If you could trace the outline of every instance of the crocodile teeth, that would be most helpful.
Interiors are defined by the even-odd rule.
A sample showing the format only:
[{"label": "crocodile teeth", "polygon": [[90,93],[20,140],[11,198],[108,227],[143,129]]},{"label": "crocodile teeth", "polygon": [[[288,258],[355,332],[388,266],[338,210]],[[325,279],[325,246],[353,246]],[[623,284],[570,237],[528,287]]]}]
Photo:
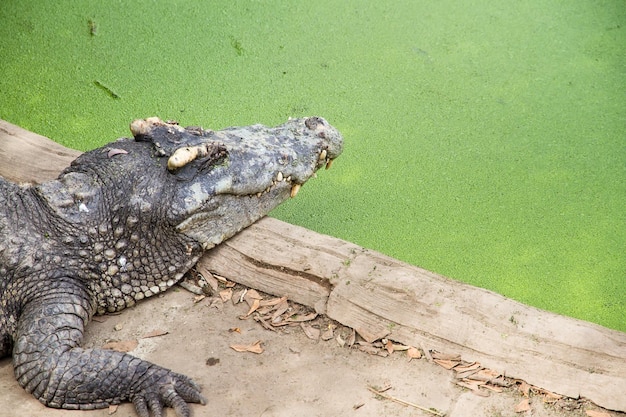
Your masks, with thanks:
[{"label": "crocodile teeth", "polygon": [[323,149],[320,154],[319,156],[319,160],[322,161],[326,159],[327,154],[327,150],[325,149]]},{"label": "crocodile teeth", "polygon": [[325,169],[330,169],[331,166],[334,160],[335,159],[329,159],[326,164]]},{"label": "crocodile teeth", "polygon": [[294,184],[291,189],[291,193],[290,194],[291,198],[294,198],[298,193],[301,187],[301,184]]},{"label": "crocodile teeth", "polygon": [[172,154],[168,160],[167,166],[169,170],[173,170],[182,167],[196,159],[199,155],[199,147],[185,147],[178,149]]},{"label": "crocodile teeth", "polygon": [[283,176],[282,172],[279,171],[276,177],[276,181],[279,182],[283,181]]}]

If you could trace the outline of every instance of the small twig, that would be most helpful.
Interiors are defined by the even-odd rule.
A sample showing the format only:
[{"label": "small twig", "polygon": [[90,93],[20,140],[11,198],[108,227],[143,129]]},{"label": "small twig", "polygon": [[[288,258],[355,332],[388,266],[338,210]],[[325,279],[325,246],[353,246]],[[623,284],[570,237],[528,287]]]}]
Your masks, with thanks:
[{"label": "small twig", "polygon": [[111,97],[114,99],[120,99],[121,97],[111,89],[98,80],[94,80],[94,84],[98,87],[104,91]]},{"label": "small twig", "polygon": [[446,414],[433,409],[426,408],[410,402],[393,397],[377,390],[370,386],[368,386],[368,390],[379,396],[384,398],[398,403],[404,405],[413,407],[425,412],[432,414],[439,417],[444,417]]}]

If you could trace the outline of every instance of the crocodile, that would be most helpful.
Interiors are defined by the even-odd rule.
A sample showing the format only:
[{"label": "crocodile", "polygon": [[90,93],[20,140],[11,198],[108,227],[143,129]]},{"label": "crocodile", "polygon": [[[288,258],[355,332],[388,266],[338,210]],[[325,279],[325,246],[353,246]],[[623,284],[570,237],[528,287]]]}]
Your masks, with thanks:
[{"label": "crocodile", "polygon": [[261,125],[228,128],[216,131],[195,127],[186,127],[154,117],[132,121],[130,128],[134,138],[123,138],[81,155],[54,180],[38,184],[16,184],[0,177],[0,345],[0,357],[11,356],[15,375],[19,384],[46,406],[67,409],[96,409],[131,401],[140,417],[162,416],[166,407],[172,407],[179,417],[190,417],[190,403],[207,404],[201,388],[189,377],[122,352],[81,347],[84,328],[94,315],[120,311],[145,298],[161,293],[178,282],[205,252],[265,215],[282,202],[295,196],[302,185],[322,167],[328,167],[343,149],[342,135],[321,117],[298,118],[272,128]]}]

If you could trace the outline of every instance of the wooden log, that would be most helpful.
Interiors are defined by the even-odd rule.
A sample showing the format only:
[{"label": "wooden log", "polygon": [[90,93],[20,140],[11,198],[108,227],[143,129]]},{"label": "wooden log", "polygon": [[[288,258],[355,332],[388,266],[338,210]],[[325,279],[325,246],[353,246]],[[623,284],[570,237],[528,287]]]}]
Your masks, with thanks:
[{"label": "wooden log", "polygon": [[479,362],[484,366],[510,377],[520,378],[533,385],[574,398],[585,397],[609,409],[623,410],[626,405],[626,334],[610,330],[594,324],[566,317],[527,306],[490,291],[470,286],[404,263],[375,252],[365,252],[354,259],[330,294],[327,306],[327,315],[355,329],[368,341],[384,337],[406,344],[440,352],[460,354],[464,359]]},{"label": "wooden log", "polygon": [[[626,334],[589,323],[529,307],[491,292],[452,280],[347,242],[269,218],[264,218],[208,253],[199,261],[199,266],[251,287],[305,304],[354,329],[366,340],[371,341],[386,337],[401,343],[447,353],[460,353],[465,360],[480,361],[483,365],[542,388],[571,397],[585,397],[605,408],[626,412]],[[51,145],[47,139],[0,120],[0,174],[12,179],[41,181],[55,177],[78,153]],[[32,146],[45,161],[35,161],[24,152],[24,146]]]},{"label": "wooden log", "polygon": [[81,152],[64,147],[45,137],[26,130],[0,119],[0,176],[17,183],[26,182],[39,182],[56,178],[61,170],[68,166],[70,162],[78,156]]}]

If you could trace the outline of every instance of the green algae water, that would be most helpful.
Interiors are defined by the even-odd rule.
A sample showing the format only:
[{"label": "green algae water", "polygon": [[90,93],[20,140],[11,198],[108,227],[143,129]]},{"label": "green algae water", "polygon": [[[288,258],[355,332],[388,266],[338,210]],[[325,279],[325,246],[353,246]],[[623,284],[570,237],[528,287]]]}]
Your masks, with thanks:
[{"label": "green algae water", "polygon": [[0,11],[0,117],[74,148],[87,150],[127,134],[130,120],[153,115],[214,129],[251,123],[278,124],[291,116],[322,115],[343,132],[346,149],[330,171],[305,185],[298,197],[272,213],[280,219],[345,239],[450,277],[473,284],[538,307],[626,331],[626,8],[623,1],[531,2],[378,1],[374,2],[188,1],[4,1]]}]

